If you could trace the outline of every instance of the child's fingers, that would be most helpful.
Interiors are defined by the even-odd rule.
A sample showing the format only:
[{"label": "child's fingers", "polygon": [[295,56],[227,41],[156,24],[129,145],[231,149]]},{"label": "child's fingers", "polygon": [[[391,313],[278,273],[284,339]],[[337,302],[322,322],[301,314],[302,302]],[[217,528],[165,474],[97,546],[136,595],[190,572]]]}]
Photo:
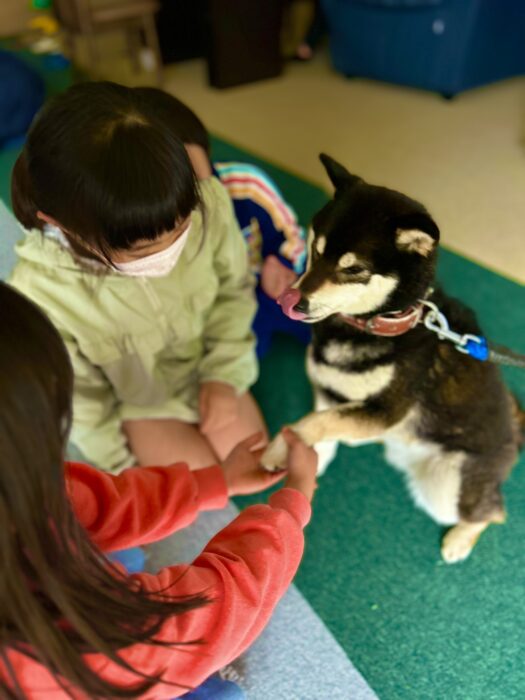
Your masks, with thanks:
[{"label": "child's fingers", "polygon": [[285,441],[290,448],[291,448],[297,445],[303,445],[304,443],[298,435],[292,429],[288,427],[284,427],[282,430],[282,434]]},{"label": "child's fingers", "polygon": [[287,472],[286,470],[275,472],[269,472],[261,469],[258,473],[258,477],[260,481],[263,488],[268,488],[272,486],[280,481],[286,476]]},{"label": "child's fingers", "polygon": [[263,440],[263,434],[260,430],[259,432],[255,433],[238,443],[237,447],[243,447],[249,450],[257,445]]},{"label": "child's fingers", "polygon": [[251,454],[256,462],[257,463],[259,463],[265,451],[266,447],[262,447],[262,448],[251,450]]}]

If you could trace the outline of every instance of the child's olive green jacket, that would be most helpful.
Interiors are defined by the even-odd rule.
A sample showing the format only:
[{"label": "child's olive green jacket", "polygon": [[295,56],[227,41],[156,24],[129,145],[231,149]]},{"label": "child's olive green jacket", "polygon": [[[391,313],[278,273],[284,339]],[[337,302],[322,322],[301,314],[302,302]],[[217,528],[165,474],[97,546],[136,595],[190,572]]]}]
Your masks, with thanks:
[{"label": "child's olive green jacket", "polygon": [[181,257],[172,271],[164,277],[139,278],[127,276],[112,270],[97,274],[78,263],[66,247],[32,230],[17,248],[19,259],[9,282],[39,305],[59,330],[68,348],[75,374],[74,409],[72,439],[89,461],[104,469],[117,470],[134,463],[120,426],[123,420],[172,417],[191,422],[198,422],[198,391],[200,382],[212,380],[227,382],[243,393],[255,382],[257,369],[251,325],[255,309],[252,279],[248,271],[246,246],[235,220],[230,199],[218,180],[212,178],[201,183],[205,215],[197,210],[192,213],[192,227]]}]

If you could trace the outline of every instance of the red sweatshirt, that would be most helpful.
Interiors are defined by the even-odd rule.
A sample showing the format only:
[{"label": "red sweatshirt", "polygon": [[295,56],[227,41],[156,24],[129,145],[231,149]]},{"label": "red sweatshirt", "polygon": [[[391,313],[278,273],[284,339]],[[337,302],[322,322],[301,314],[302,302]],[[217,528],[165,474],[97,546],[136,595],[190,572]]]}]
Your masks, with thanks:
[{"label": "red sweatshirt", "polygon": [[[142,573],[133,575],[148,591],[170,591],[175,597],[205,592],[215,601],[205,607],[172,617],[164,624],[159,639],[181,642],[203,638],[204,645],[167,649],[140,643],[121,651],[121,655],[132,667],[148,675],[163,672],[163,679],[190,687],[197,686],[213,673],[240,655],[255,639],[267,623],[277,603],[291,582],[300,562],[304,543],[302,530],[310,518],[310,504],[299,491],[284,488],[273,494],[268,505],[250,506],[211,540],[193,564],[167,567],[155,575]],[[65,466],[68,489],[76,515],[97,545],[106,552],[149,543],[167,536],[195,520],[199,512],[224,507],[227,502],[227,490],[220,466],[191,472],[184,464],[161,468],[131,468],[116,477],[84,465],[71,463]],[[45,668],[18,652],[10,652],[9,657],[27,698],[42,700],[65,700],[68,696]],[[139,679],[99,654],[86,655],[86,662],[104,678],[123,685],[135,685]],[[187,692],[182,688],[161,682],[140,698],[151,700],[174,698]],[[84,700],[88,696],[76,690],[73,697]]]}]

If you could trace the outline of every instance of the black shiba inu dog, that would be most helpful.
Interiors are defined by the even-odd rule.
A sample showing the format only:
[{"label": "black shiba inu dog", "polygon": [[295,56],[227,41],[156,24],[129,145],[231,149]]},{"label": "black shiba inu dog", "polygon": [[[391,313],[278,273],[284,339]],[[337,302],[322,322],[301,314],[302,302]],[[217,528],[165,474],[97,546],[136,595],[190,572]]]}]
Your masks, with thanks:
[{"label": "black shiba inu dog", "polygon": [[[332,459],[339,441],[353,445],[373,441],[384,443],[387,460],[404,473],[414,501],[439,523],[452,526],[442,541],[442,557],[451,563],[467,558],[483,529],[506,518],[500,487],[516,461],[523,430],[523,416],[495,366],[459,353],[452,344],[442,341],[419,322],[427,307],[421,301],[434,302],[448,319],[452,328],[463,335],[481,333],[472,311],[433,287],[440,229],[422,205],[398,192],[368,184],[327,156],[320,157],[335,188],[334,199],[315,215],[309,234],[309,258],[306,273],[280,298],[284,313],[314,325],[312,343],[308,350],[307,369],[316,397],[316,410],[291,427],[310,445],[315,445],[321,457],[321,470]],[[267,469],[282,468],[286,461],[286,445],[279,434],[266,449],[262,462]]]}]

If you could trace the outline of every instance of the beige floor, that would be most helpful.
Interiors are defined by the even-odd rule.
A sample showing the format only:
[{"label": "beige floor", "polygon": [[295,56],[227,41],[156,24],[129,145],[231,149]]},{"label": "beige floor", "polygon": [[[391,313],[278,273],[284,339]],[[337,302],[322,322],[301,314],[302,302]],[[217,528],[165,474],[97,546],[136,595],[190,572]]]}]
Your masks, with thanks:
[{"label": "beige floor", "polygon": [[[321,54],[308,64],[290,63],[281,78],[226,90],[215,90],[207,86],[204,62],[195,61],[169,66],[165,72],[165,87],[192,106],[214,133],[310,180],[328,188],[328,183],[317,157],[319,152],[325,151],[371,182],[396,188],[422,201],[434,215],[441,229],[443,242],[450,248],[516,280],[525,282],[525,78],[514,79],[462,94],[452,102],[445,101],[439,95],[358,79],[348,80],[332,71],[327,54]],[[122,61],[106,61],[104,75],[130,83],[148,82],[148,75],[133,76]]]}]

